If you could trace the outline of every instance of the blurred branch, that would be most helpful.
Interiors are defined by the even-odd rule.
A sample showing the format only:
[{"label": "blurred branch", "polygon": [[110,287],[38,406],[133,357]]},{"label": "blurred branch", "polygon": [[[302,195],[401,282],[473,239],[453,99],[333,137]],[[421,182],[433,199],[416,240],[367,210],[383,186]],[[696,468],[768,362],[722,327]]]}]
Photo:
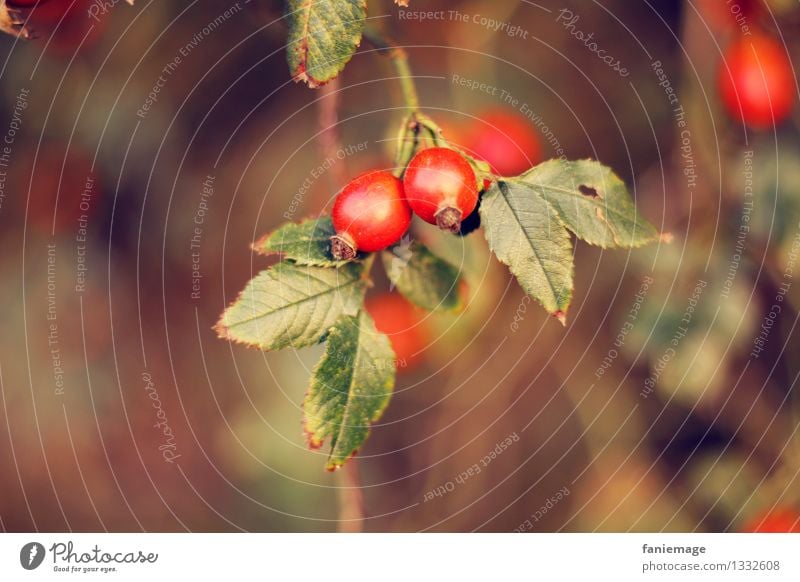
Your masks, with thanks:
[{"label": "blurred branch", "polygon": [[401,87],[403,98],[406,105],[414,114],[419,110],[419,101],[411,70],[405,50],[374,28],[367,26],[363,32],[363,37],[377,49],[390,58],[396,70]]},{"label": "blurred branch", "polygon": [[361,489],[361,482],[356,459],[352,459],[343,466],[340,472],[343,483],[339,490],[339,520],[338,531],[346,533],[357,533],[363,531],[364,507],[363,497]]},{"label": "blurred branch", "polygon": [[[341,87],[339,77],[318,88],[321,94],[318,103],[318,122],[320,130],[318,141],[323,159],[338,159],[337,153],[341,148],[341,136],[338,124],[338,111]],[[332,165],[329,175],[332,191],[337,191],[347,180],[347,171],[344,161]]]}]

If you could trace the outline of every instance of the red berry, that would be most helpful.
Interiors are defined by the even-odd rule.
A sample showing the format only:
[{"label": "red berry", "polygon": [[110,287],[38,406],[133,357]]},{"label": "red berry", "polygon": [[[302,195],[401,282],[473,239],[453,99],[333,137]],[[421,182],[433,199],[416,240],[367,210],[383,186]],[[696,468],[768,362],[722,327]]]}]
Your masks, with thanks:
[{"label": "red berry", "polygon": [[729,47],[719,72],[719,86],[722,100],[730,115],[735,119],[743,119],[746,124],[757,129],[768,128],[785,120],[789,115],[794,104],[796,95],[791,63],[784,48],[772,38],[761,35],[749,37],[742,37]]},{"label": "red berry", "polygon": [[753,519],[744,526],[743,531],[749,533],[800,533],[800,513],[791,508],[783,507],[774,510],[766,514],[760,515]]},{"label": "red berry", "polygon": [[407,200],[413,211],[428,223],[435,224],[441,228],[453,232],[458,232],[462,219],[468,216],[477,205],[478,197],[475,172],[465,158],[454,150],[438,147],[424,149],[413,157],[406,170],[403,181]]},{"label": "red berry", "polygon": [[375,252],[384,249],[398,241],[408,228],[411,220],[411,211],[404,197],[402,182],[388,171],[372,171],[360,175],[348,183],[336,199],[332,214],[333,224],[337,234],[331,238],[331,251],[336,260],[346,260],[354,258],[357,251]]},{"label": "red berry", "polygon": [[537,135],[525,119],[506,110],[497,108],[486,111],[478,116],[480,120],[468,132],[465,138],[464,148],[476,158],[487,162],[496,174],[504,176],[514,176],[522,173],[541,161],[541,146]]},{"label": "red berry", "polygon": [[427,344],[428,334],[423,319],[423,314],[400,295],[393,293],[384,293],[368,297],[365,303],[365,308],[375,322],[376,329],[389,337],[396,357],[398,371],[407,370],[417,365]]}]

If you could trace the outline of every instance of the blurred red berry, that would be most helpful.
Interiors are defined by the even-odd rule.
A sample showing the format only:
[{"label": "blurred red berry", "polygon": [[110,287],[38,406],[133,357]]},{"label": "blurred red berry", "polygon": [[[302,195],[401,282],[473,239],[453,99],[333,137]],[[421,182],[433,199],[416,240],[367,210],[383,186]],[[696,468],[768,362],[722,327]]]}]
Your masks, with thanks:
[{"label": "blurred red berry", "polygon": [[766,514],[760,515],[750,521],[743,527],[742,531],[748,533],[800,533],[800,513],[793,509],[784,507],[773,510]]},{"label": "blurred red berry", "polygon": [[523,117],[500,108],[484,111],[465,136],[464,147],[473,157],[488,162],[495,173],[504,176],[513,176],[521,174],[541,161],[541,146],[537,135],[530,125]]},{"label": "blurred red berry", "polygon": [[722,101],[732,118],[736,120],[742,119],[747,125],[755,129],[764,129],[780,123],[788,117],[796,100],[796,91],[791,63],[784,48],[772,38],[761,35],[742,37],[732,44],[725,53],[719,74],[719,87]]},{"label": "blurred red berry", "polygon": [[398,364],[397,368],[398,372],[410,369],[419,364],[423,352],[428,342],[427,333],[424,321],[424,314],[401,296],[395,293],[383,293],[368,297],[365,303],[366,310],[374,320],[377,329],[388,336],[392,344]]}]

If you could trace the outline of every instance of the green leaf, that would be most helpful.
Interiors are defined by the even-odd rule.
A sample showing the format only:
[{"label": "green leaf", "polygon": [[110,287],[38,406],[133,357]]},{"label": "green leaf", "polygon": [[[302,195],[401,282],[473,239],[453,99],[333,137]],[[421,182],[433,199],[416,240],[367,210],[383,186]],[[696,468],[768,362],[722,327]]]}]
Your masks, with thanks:
[{"label": "green leaf", "polygon": [[328,470],[335,470],[345,463],[357,450],[367,438],[370,425],[378,420],[388,404],[394,385],[396,368],[395,357],[389,338],[377,331],[371,318],[364,310],[356,316],[344,316],[329,333],[323,357],[315,369],[303,405],[305,417],[304,426],[311,448],[319,448],[327,437],[331,438],[331,449],[327,464]]},{"label": "green leaf", "polygon": [[297,81],[304,81],[311,87],[316,87],[329,81],[338,75],[353,55],[360,43],[366,12],[366,0],[287,0],[287,19],[289,30],[287,58],[292,76]]},{"label": "green leaf", "polygon": [[410,301],[418,306],[428,310],[440,309],[457,310],[463,308],[459,291],[461,280],[459,269],[435,255],[425,245],[405,239],[401,243],[382,253],[382,259],[385,270],[392,284]]},{"label": "green leaf", "polygon": [[288,347],[302,347],[318,343],[342,315],[354,315],[361,307],[367,283],[363,276],[364,266],[359,263],[349,264],[337,269],[295,265],[291,263],[282,263],[262,272],[249,282],[239,297],[224,313],[216,328],[220,337],[266,350],[276,350]]},{"label": "green leaf", "polygon": [[489,246],[499,260],[508,266],[526,293],[541,303],[544,308],[563,322],[572,297],[574,267],[571,242],[566,229],[548,203],[531,188],[522,182],[510,181],[497,181],[486,193],[480,207],[481,220]]},{"label": "green leaf", "polygon": [[335,267],[343,265],[347,261],[335,261],[330,254],[330,237],[336,233],[330,216],[324,216],[317,219],[311,219],[298,223],[288,223],[262,238],[253,245],[254,250],[262,255],[280,254],[285,258],[302,265]]},{"label": "green leaf", "polygon": [[638,247],[657,240],[660,236],[656,228],[639,215],[624,183],[611,169],[593,160],[568,161],[550,160],[535,167],[514,180],[533,189],[548,201],[566,227],[579,238],[591,244],[605,248],[616,247]]}]

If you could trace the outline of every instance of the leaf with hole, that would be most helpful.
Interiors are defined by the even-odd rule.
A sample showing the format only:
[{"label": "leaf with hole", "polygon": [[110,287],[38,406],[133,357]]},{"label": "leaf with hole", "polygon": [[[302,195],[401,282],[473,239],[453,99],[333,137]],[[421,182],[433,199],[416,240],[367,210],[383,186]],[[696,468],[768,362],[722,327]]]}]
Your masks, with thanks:
[{"label": "leaf with hole", "polygon": [[262,272],[249,282],[239,297],[224,313],[216,328],[220,337],[266,350],[276,350],[288,347],[304,347],[320,342],[340,317],[357,313],[362,304],[367,282],[364,277],[364,265],[359,263],[349,264],[337,269],[297,265],[284,262]]},{"label": "leaf with hole", "polygon": [[642,246],[658,239],[660,235],[656,228],[639,215],[624,183],[611,169],[593,160],[568,161],[551,160],[538,165],[514,180],[521,187],[527,187],[541,196],[548,202],[568,229],[585,242],[605,248],[618,247],[630,248]]},{"label": "leaf with hole", "polygon": [[368,436],[370,425],[378,420],[387,406],[394,387],[396,366],[394,353],[388,337],[377,331],[371,318],[363,311],[356,316],[346,316],[340,319],[330,332],[323,357],[315,369],[303,404],[305,429],[311,448],[319,448],[325,439],[330,438],[331,448],[326,467],[332,471],[344,464],[361,446]]}]

